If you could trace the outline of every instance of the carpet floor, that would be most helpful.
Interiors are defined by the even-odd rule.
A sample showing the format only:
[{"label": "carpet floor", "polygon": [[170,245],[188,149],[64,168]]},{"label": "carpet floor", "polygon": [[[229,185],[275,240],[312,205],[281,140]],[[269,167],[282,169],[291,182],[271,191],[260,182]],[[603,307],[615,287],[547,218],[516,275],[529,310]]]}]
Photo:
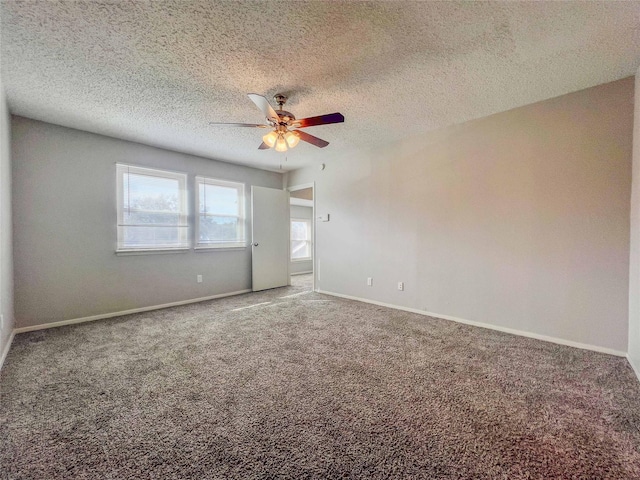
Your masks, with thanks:
[{"label": "carpet floor", "polygon": [[310,292],[307,279],[297,279],[294,286],[173,308],[17,335],[0,376],[0,479],[383,479],[640,479],[640,384],[624,359]]}]

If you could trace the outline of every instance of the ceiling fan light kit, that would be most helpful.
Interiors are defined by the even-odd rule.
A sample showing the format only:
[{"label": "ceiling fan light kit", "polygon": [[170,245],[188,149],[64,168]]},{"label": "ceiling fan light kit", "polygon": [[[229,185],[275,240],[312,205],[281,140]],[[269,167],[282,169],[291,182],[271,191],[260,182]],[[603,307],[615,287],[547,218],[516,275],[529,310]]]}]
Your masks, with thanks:
[{"label": "ceiling fan light kit", "polygon": [[286,152],[288,148],[285,140],[283,136],[282,135],[278,135],[278,140],[277,138],[276,143],[275,150],[279,152]]},{"label": "ceiling fan light kit", "polygon": [[285,139],[289,148],[293,148],[298,144],[300,139],[296,132],[288,131],[284,136]]},{"label": "ceiling fan light kit", "polygon": [[278,133],[275,131],[271,131],[263,137],[263,141],[269,148],[273,148],[275,145],[278,138]]},{"label": "ceiling fan light kit", "polygon": [[[301,140],[321,148],[327,147],[329,142],[297,129],[320,125],[344,122],[344,116],[338,112],[299,120],[290,112],[282,110],[288,98],[281,94],[275,94],[274,99],[278,105],[278,110],[274,110],[265,97],[257,94],[248,94],[249,97],[264,114],[267,124],[261,124],[224,123],[210,122],[210,125],[264,128],[272,128],[274,129],[262,137],[263,142],[258,148],[262,150],[272,148],[279,152],[285,152],[290,148],[294,148]],[[297,130],[289,130],[291,128]]]}]

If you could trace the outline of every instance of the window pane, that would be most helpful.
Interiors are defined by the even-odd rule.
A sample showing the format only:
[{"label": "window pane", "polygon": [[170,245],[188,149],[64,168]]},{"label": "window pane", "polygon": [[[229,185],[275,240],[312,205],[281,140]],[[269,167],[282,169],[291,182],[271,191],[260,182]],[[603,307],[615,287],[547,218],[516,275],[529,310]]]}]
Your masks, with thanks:
[{"label": "window pane", "polygon": [[292,220],[291,223],[291,240],[308,240],[308,222]]},{"label": "window pane", "polygon": [[184,230],[184,227],[142,227],[128,226],[123,228],[124,237],[123,242],[123,246],[130,248],[150,247],[150,248],[187,246],[186,241],[183,237],[180,230]]},{"label": "window pane", "polygon": [[311,259],[311,221],[304,219],[291,219],[291,260],[302,259]]},{"label": "window pane", "polygon": [[200,184],[200,213],[204,213],[216,215],[232,215],[237,216],[239,213],[239,207],[238,190],[234,188],[215,185],[210,185]]},{"label": "window pane", "polygon": [[294,259],[308,258],[311,256],[310,249],[310,242],[306,241],[291,241],[291,258]]},{"label": "window pane", "polygon": [[242,240],[237,238],[237,229],[239,221],[238,217],[228,217],[208,216],[200,215],[199,242],[202,243],[220,243],[240,241]]},{"label": "window pane", "polygon": [[127,210],[147,210],[171,212],[180,212],[179,200],[180,196],[180,187],[178,179],[174,179],[129,173],[124,175],[123,181],[124,207]]},{"label": "window pane", "polygon": [[123,217],[123,224],[128,225],[142,225],[146,224],[153,225],[168,225],[175,226],[179,224],[179,213],[168,213],[148,211],[139,211],[129,212],[125,211]]}]

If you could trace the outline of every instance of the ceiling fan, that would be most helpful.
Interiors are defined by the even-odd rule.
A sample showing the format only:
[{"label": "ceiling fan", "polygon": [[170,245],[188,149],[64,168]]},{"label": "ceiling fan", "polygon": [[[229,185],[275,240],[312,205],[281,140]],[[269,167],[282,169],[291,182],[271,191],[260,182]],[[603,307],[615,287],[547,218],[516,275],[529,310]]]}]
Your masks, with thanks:
[{"label": "ceiling fan", "polygon": [[344,116],[339,112],[301,119],[296,119],[292,113],[282,110],[288,98],[282,94],[274,94],[274,99],[278,106],[278,110],[274,110],[265,97],[257,94],[248,94],[248,96],[265,115],[266,123],[262,124],[226,123],[210,122],[210,125],[263,128],[272,128],[270,132],[263,136],[263,142],[258,148],[262,150],[272,148],[280,152],[285,152],[289,148],[294,148],[301,140],[321,148],[326,147],[330,143],[298,129],[314,126],[344,122]]}]

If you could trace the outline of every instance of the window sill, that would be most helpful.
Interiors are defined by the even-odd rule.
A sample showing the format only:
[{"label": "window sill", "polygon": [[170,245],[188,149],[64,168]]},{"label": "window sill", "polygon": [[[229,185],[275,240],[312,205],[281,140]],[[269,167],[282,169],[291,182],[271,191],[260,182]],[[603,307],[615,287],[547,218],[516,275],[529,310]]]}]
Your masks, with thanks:
[{"label": "window sill", "polygon": [[188,252],[190,248],[175,248],[171,249],[140,249],[122,250],[118,250],[114,253],[118,256],[127,256],[144,255],[167,254],[172,254],[176,253],[183,254]]}]

